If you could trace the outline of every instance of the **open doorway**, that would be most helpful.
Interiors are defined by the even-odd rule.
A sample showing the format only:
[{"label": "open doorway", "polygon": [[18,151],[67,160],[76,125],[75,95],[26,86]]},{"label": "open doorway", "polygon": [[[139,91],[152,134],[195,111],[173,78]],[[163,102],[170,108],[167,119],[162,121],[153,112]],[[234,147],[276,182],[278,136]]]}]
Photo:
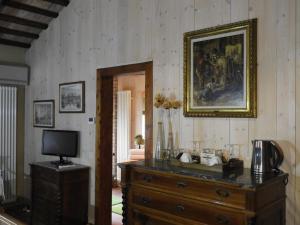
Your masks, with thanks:
[{"label": "open doorway", "polygon": [[[113,131],[114,127],[113,123],[114,109],[114,78],[118,75],[144,73],[145,79],[145,108],[144,112],[145,118],[145,144],[144,157],[148,159],[152,158],[153,153],[152,140],[152,128],[153,98],[153,62],[148,62],[144,63],[134,64],[109,68],[97,69],[97,104],[96,149],[96,177],[95,190],[96,188],[95,197],[95,225],[112,224],[112,192],[113,176],[111,175],[113,170]],[[122,192],[126,188],[121,185]],[[138,146],[133,146],[133,148],[138,148]],[[130,143],[133,140],[129,140]]]},{"label": "open doorway", "polygon": [[113,144],[112,152],[113,154],[112,174],[113,178],[112,191],[112,225],[122,225],[122,195],[120,181],[121,183],[121,171],[117,164],[122,162],[140,160],[145,159],[144,143],[145,137],[145,72],[141,71],[135,73],[121,74],[114,76],[113,81]]}]

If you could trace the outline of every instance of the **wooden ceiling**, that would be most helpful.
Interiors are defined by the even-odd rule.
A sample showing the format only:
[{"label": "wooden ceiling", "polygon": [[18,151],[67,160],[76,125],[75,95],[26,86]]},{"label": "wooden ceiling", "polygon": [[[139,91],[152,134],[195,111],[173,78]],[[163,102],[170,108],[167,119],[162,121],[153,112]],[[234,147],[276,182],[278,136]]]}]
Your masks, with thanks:
[{"label": "wooden ceiling", "polygon": [[49,24],[53,18],[57,18],[61,9],[65,7],[69,4],[70,0],[0,0],[0,44],[20,47],[25,48],[30,48],[32,41],[39,38],[40,31],[47,29]]}]

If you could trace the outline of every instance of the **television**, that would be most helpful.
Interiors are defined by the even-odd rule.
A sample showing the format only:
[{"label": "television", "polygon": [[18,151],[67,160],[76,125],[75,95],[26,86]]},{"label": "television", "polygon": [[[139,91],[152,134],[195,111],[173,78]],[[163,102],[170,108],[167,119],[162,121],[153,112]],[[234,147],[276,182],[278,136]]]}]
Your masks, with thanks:
[{"label": "television", "polygon": [[78,131],[60,130],[43,130],[42,141],[42,154],[45,155],[59,156],[60,157],[59,161],[53,162],[56,164],[66,164],[71,163],[64,160],[63,161],[63,157],[75,157],[77,156],[78,148],[78,139],[79,133]]}]

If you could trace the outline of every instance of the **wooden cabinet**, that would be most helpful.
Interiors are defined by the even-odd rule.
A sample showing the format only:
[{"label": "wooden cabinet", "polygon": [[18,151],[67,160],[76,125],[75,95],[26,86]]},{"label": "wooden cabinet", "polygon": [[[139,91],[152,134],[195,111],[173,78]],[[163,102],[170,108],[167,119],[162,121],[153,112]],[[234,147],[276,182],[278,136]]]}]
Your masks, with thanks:
[{"label": "wooden cabinet", "polygon": [[280,172],[276,174],[269,174],[257,176],[252,175],[249,169],[244,169],[244,172],[226,174],[178,167],[171,165],[167,162],[152,160],[154,161],[147,161],[133,162],[120,164],[122,171],[122,182],[124,211],[123,212],[123,224],[130,225],[186,225],[190,224],[203,225],[285,225],[285,185],[287,181],[287,174]]},{"label": "wooden cabinet", "polygon": [[44,162],[38,163],[31,164],[32,192],[32,225],[86,225],[88,218],[88,201],[89,179],[89,168],[81,165],[76,165],[68,168],[60,169],[48,162]]}]

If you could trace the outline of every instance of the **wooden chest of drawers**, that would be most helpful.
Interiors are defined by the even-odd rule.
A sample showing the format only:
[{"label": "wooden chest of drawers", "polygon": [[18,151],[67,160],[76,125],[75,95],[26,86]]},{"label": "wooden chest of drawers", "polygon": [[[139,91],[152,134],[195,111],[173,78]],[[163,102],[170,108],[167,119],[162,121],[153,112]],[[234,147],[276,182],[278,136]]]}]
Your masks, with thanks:
[{"label": "wooden chest of drawers", "polygon": [[78,165],[69,168],[59,169],[47,162],[37,163],[31,164],[32,192],[32,225],[87,225],[88,207],[88,198],[89,176],[89,167]]},{"label": "wooden chest of drawers", "polygon": [[122,170],[123,210],[123,224],[128,225],[194,225],[285,225],[285,185],[287,181],[287,174],[281,172],[277,174],[270,174],[262,176],[253,176],[247,168],[240,175],[233,173],[229,174],[217,173],[206,171],[194,170],[173,166],[167,162],[153,160],[119,164]]}]

